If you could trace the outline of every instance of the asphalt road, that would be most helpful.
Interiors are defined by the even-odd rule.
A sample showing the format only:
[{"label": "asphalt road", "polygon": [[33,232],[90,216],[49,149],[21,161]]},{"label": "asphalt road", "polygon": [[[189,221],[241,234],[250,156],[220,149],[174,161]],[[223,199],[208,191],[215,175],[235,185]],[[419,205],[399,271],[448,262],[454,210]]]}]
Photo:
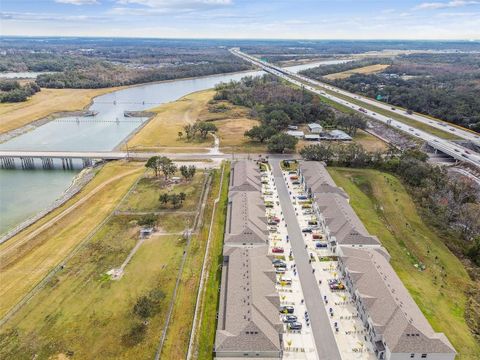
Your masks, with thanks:
[{"label": "asphalt road", "polygon": [[[426,142],[432,147],[439,150],[460,161],[468,162],[480,168],[480,154],[471,150],[467,149],[461,145],[439,137],[396,120],[369,110],[361,112],[367,116],[381,122],[398,129],[414,137],[421,139]],[[360,112],[359,106],[350,102],[325,92],[317,87],[322,87],[340,94],[340,90],[303,76],[275,66],[269,63],[263,62],[260,60],[235,49],[231,49],[232,54],[236,55],[258,66],[269,73],[279,77],[296,85],[305,87],[305,89],[348,107],[355,111]],[[342,90],[342,94],[354,98],[359,96],[346,92]],[[465,135],[457,130],[456,135]],[[404,117],[408,114],[402,114]]]},{"label": "asphalt road", "polygon": [[270,164],[272,165],[274,178],[283,212],[287,225],[289,237],[299,277],[303,290],[305,303],[309,312],[311,327],[318,354],[319,360],[341,360],[328,315],[326,310],[321,302],[323,298],[309,262],[309,256],[304,243],[303,236],[295,212],[294,208],[290,200],[290,195],[284,180],[280,165],[280,159],[271,159]]}]

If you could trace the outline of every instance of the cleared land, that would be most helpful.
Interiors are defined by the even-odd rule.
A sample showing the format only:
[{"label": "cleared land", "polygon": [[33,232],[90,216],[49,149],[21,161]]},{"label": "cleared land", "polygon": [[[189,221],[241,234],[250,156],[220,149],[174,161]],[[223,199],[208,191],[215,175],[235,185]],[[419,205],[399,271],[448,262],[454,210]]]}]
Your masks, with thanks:
[{"label": "cleared land", "polygon": [[376,64],[374,65],[370,65],[357,68],[341,72],[326,75],[324,78],[331,80],[348,78],[349,77],[354,74],[372,74],[380,72],[384,70],[389,67],[389,65],[383,64]]},{"label": "cleared land", "polygon": [[355,142],[363,146],[364,149],[370,152],[380,151],[384,151],[388,149],[388,145],[382,140],[377,137],[366,132],[362,130],[358,130],[353,140]]},{"label": "cleared land", "polygon": [[127,164],[120,162],[107,164],[82,191],[65,204],[0,246],[0,266],[2,286],[0,288],[0,316],[2,316],[21,299],[53,268],[58,264],[99,224],[106,218],[136,179],[143,171],[143,166],[136,164]]},{"label": "cleared land", "polygon": [[[445,239],[433,231],[421,218],[414,203],[396,176],[374,170],[362,169],[328,168],[336,183],[347,191],[351,199],[352,206],[371,234],[377,235],[392,256],[391,264],[435,330],[444,332],[460,354],[459,359],[466,360],[477,359],[480,352],[480,345],[473,337],[464,319],[466,300],[465,293],[473,284],[461,262],[449,251],[445,244],[450,239]],[[416,265],[425,264],[425,271],[420,271]]]},{"label": "cleared land", "polygon": [[[120,266],[130,252],[139,241],[139,223],[145,215],[114,214],[84,245],[30,302],[10,319],[0,337],[0,358],[30,359],[35,353],[41,358],[77,358],[85,359],[152,358],[156,351],[161,334],[165,326],[167,316],[186,243],[185,239],[176,233],[185,228],[185,215],[172,213],[158,215],[159,231],[143,242],[125,268],[124,276],[119,280],[112,280],[106,272]],[[192,321],[193,315],[189,305],[193,301],[192,292],[196,287],[202,254],[201,247],[205,244],[204,229],[193,237],[176,302],[183,305],[173,316],[172,326],[180,322],[179,330],[172,330],[188,337],[189,329],[184,322]],[[123,201],[127,204],[135,204],[145,197],[147,192],[158,202],[158,190],[167,189],[164,182],[151,177],[142,179]],[[200,172],[190,184],[196,186],[203,183],[203,176]],[[182,183],[170,189],[175,192],[189,184]],[[177,336],[172,336],[171,340],[176,346]],[[89,215],[85,212],[78,215],[83,218]],[[181,351],[187,348],[182,340]],[[165,348],[172,352],[177,346]],[[195,197],[198,203],[200,194]],[[207,204],[214,203],[211,198]]]},{"label": "cleared land", "polygon": [[88,106],[94,97],[120,89],[118,88],[106,88],[104,89],[43,89],[38,93],[34,95],[27,101],[18,103],[4,103],[0,104],[0,134],[16,129],[55,113],[81,110]]}]

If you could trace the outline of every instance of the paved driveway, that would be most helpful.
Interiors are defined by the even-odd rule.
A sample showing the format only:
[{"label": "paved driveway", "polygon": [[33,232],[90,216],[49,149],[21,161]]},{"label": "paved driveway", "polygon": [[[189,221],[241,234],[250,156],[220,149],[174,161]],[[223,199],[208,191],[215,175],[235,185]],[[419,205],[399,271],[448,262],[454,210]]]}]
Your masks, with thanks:
[{"label": "paved driveway", "polygon": [[309,255],[306,249],[301,230],[296,217],[295,211],[291,202],[289,192],[285,183],[281,169],[279,159],[271,159],[271,164],[280,201],[287,226],[292,249],[297,266],[299,277],[305,298],[305,303],[309,312],[311,322],[311,326],[318,354],[319,360],[341,360],[328,315],[322,301],[323,298],[318,286],[317,281],[312,271],[312,267],[309,261]]}]

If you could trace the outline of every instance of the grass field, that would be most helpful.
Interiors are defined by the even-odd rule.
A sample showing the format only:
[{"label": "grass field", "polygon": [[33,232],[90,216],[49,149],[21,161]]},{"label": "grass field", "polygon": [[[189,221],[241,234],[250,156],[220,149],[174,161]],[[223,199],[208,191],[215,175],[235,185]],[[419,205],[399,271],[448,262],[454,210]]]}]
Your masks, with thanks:
[{"label": "grass field", "polygon": [[329,74],[323,77],[327,79],[333,80],[338,79],[344,79],[349,77],[354,74],[372,74],[380,72],[384,70],[389,67],[389,65],[381,64],[374,64],[376,65],[371,65],[357,68],[341,72]]},{"label": "grass field", "polygon": [[181,211],[194,211],[198,202],[203,184],[205,174],[201,171],[197,171],[192,181],[186,182],[181,181],[179,184],[166,186],[163,178],[156,178],[152,176],[145,177],[140,180],[136,187],[120,206],[118,210],[123,211],[152,212],[166,210],[173,210],[171,204],[163,205],[159,200],[160,194],[165,193],[170,194],[184,192],[187,196],[180,209]]},{"label": "grass field", "polygon": [[[30,359],[35,353],[41,358],[73,357],[83,359],[153,358],[164,327],[186,241],[179,235],[164,232],[181,232],[185,227],[185,217],[189,218],[192,226],[194,214],[188,215],[174,212],[158,215],[159,231],[141,245],[125,269],[124,277],[117,281],[111,280],[106,271],[119,267],[138,241],[140,228],[137,223],[141,215],[115,214],[66,264],[29,303],[10,319],[0,337],[0,358]],[[165,349],[170,352],[180,346],[179,351],[186,351],[184,339],[188,337],[189,328],[185,324],[193,319],[191,304],[194,299],[191,295],[198,283],[207,227],[193,237],[175,304],[180,307],[174,314],[172,326],[179,326],[179,330],[174,328],[173,334],[182,333],[182,344],[176,344],[177,336],[168,337]],[[122,202],[130,204],[140,204],[142,199],[156,198],[161,187],[166,188],[165,183],[147,178],[147,182],[141,180]],[[140,316],[134,307],[144,297],[160,299],[150,310],[149,316]],[[192,184],[192,188],[203,184],[203,173],[198,173]],[[202,189],[198,188],[198,194],[190,196],[196,201],[190,208],[195,209]],[[176,192],[186,188],[186,184],[174,185],[171,191]],[[213,204],[213,194],[206,206],[207,215]],[[82,218],[88,217],[87,211],[77,215]],[[217,178],[214,188],[219,186]]]},{"label": "grass field", "polygon": [[[220,182],[221,170],[215,170],[212,174],[212,183],[206,205],[205,212],[204,224],[200,229],[199,233],[193,236],[190,250],[187,257],[179,288],[171,322],[167,334],[167,338],[162,352],[161,357],[167,359],[181,359],[186,357],[194,315],[196,301],[196,297],[200,283],[201,270],[207,242],[211,220],[214,201],[218,194],[220,186],[226,187],[228,183],[228,176],[224,177],[223,186]],[[216,214],[216,219],[222,216],[218,208]],[[215,316],[208,320],[214,323]]]},{"label": "grass field", "polygon": [[178,132],[184,132],[183,126],[199,121],[206,121],[211,122],[217,126],[218,130],[217,134],[220,140],[220,149],[225,152],[258,152],[265,151],[266,146],[252,142],[244,137],[244,132],[259,123],[258,121],[247,117],[248,109],[223,102],[217,102],[216,105],[223,104],[228,108],[224,111],[218,112],[210,112],[210,102],[215,94],[215,90],[206,90],[190,94],[176,101],[162,105],[151,110],[156,113],[155,117],[128,142],[129,149],[144,150],[160,149],[168,151],[197,152],[204,151],[213,144],[213,138],[209,137],[204,141],[199,140],[187,141],[186,137],[178,138]]},{"label": "grass field", "polygon": [[176,101],[164,104],[150,110],[156,114],[151,121],[128,141],[129,148],[134,149],[170,148],[177,149],[183,147],[182,151],[192,150],[197,152],[202,148],[211,147],[214,140],[210,137],[203,141],[186,141],[185,137],[179,138],[178,133],[183,131],[184,125],[191,124],[197,121],[200,113],[206,107],[208,102],[214,94],[214,90],[207,90],[193,93],[185,96]]},{"label": "grass field", "polygon": [[[465,322],[464,316],[466,299],[465,291],[473,285],[462,264],[448,249],[444,244],[450,239],[445,239],[433,231],[420,217],[414,203],[399,180],[395,176],[374,170],[362,169],[328,168],[336,183],[347,191],[351,199],[351,204],[371,234],[377,235],[392,256],[391,263],[407,288],[435,330],[445,333],[459,353],[459,360],[476,360],[480,351],[480,344],[476,342]],[[427,268],[420,272],[414,264],[424,264]]]},{"label": "grass field", "polygon": [[99,224],[106,218],[139,175],[143,172],[143,168],[137,164],[128,164],[121,162],[107,164],[83,190],[68,202],[39,221],[0,246],[0,267],[2,282],[0,289],[0,316],[2,316],[32,288]]},{"label": "grass field", "polygon": [[227,167],[225,172],[221,195],[218,205],[215,219],[212,229],[212,236],[209,255],[206,261],[206,268],[207,274],[204,291],[199,308],[199,322],[193,348],[194,358],[201,359],[213,359],[213,350],[216,326],[216,316],[218,307],[219,295],[218,290],[220,286],[223,243],[228,197],[229,168]]},{"label": "grass field", "polygon": [[0,104],[0,134],[15,129],[19,128],[32,122],[48,116],[54,113],[68,111],[75,111],[84,109],[91,102],[94,97],[119,89],[120,88],[108,88],[104,89],[43,89],[28,100],[24,102],[14,103],[4,103]]},{"label": "grass field", "polygon": [[353,140],[355,142],[363,146],[364,149],[370,152],[379,151],[384,151],[388,149],[388,144],[383,141],[377,137],[370,134],[362,130],[358,130]]}]

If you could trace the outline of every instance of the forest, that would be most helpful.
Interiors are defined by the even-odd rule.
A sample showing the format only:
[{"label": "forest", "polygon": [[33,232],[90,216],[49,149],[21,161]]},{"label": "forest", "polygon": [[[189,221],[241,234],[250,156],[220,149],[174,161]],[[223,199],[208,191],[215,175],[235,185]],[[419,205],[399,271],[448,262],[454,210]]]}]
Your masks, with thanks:
[{"label": "forest", "polygon": [[46,38],[41,39],[25,38],[12,42],[7,38],[0,44],[0,72],[21,72],[25,71],[44,72],[52,72],[39,75],[36,81],[39,86],[49,88],[99,88],[134,84],[247,70],[251,68],[249,64],[231,54],[225,46],[221,46],[214,41],[181,41],[177,40],[163,41],[143,39],[72,39]]},{"label": "forest", "polygon": [[323,78],[323,70],[312,69],[304,71],[304,74],[332,84],[346,90],[374,98],[380,97],[391,104],[429,115],[480,132],[480,98],[478,94],[480,90],[480,54],[473,53],[469,54],[446,53],[444,54],[415,54],[400,56],[394,59],[391,66],[379,74],[366,75],[362,74],[355,74],[345,79],[329,80]]}]

